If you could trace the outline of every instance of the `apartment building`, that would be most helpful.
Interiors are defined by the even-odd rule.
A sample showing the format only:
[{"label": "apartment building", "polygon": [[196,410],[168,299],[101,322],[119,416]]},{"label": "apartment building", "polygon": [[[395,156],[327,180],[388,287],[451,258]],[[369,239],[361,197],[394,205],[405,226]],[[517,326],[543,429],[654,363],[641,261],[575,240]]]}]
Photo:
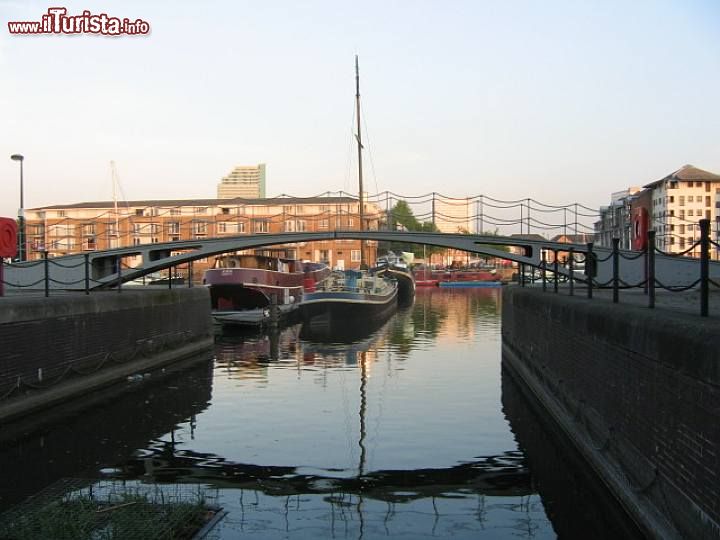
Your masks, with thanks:
[{"label": "apartment building", "polygon": [[[649,228],[656,231],[656,244],[659,249],[671,253],[678,253],[690,248],[700,237],[699,219],[710,219],[713,238],[717,241],[720,194],[720,175],[715,174],[690,165],[686,165],[661,179],[644,186],[645,190],[650,190]],[[687,255],[699,258],[699,247],[695,246]],[[712,258],[718,258],[717,250],[712,249]]]},{"label": "apartment building", "polygon": [[227,176],[223,177],[218,186],[217,196],[221,199],[228,198],[265,198],[266,194],[266,165],[261,163],[255,166],[236,166]]},{"label": "apartment building", "polygon": [[641,190],[639,187],[631,187],[627,189],[612,193],[611,196],[611,201],[609,205],[600,207],[600,219],[594,225],[595,241],[599,246],[612,247],[612,239],[617,238],[620,240],[619,249],[632,249],[632,202]]},{"label": "apartment building", "polygon": [[[112,202],[87,202],[30,209],[26,211],[28,259],[40,259],[46,250],[49,257],[135,245],[238,235],[257,235],[286,232],[317,232],[359,229],[359,207],[357,198],[328,196],[304,198],[283,197],[246,199],[149,200],[131,201],[116,204]],[[323,261],[338,268],[360,268],[360,240],[339,239],[274,246],[284,248],[289,257],[314,261]],[[377,229],[381,214],[376,205],[365,203],[365,229]],[[365,241],[365,258],[370,265],[377,257],[377,242]],[[195,267],[199,272],[213,264],[212,259],[196,262]]]},{"label": "apartment building", "polygon": [[468,199],[461,199],[439,198],[433,202],[433,214],[434,222],[439,231],[445,233],[455,233],[470,232],[472,227],[471,220],[471,208],[472,202]]}]

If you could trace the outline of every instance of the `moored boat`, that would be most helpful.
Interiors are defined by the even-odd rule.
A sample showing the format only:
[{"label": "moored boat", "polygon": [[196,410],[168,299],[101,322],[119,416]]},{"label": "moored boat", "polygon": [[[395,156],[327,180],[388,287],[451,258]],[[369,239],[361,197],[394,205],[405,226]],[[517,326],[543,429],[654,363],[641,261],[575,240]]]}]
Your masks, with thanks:
[{"label": "moored boat", "polygon": [[333,272],[328,278],[318,283],[314,292],[306,292],[301,303],[303,323],[316,332],[329,335],[338,332],[342,333],[349,325],[374,323],[385,320],[397,309],[398,281],[361,271],[347,270]]},{"label": "moored boat", "polygon": [[376,265],[371,272],[381,276],[389,277],[395,279],[398,284],[398,300],[399,304],[405,306],[410,305],[414,302],[416,283],[415,278],[410,269],[410,263],[413,262],[406,259],[413,254],[403,254],[399,256],[390,251],[384,256],[378,258]]},{"label": "moored boat", "polygon": [[243,255],[232,254],[217,257],[213,268],[206,270],[202,283],[210,288],[213,322],[225,325],[262,326],[271,322],[271,315],[277,314],[277,320],[286,320],[297,310],[306,288],[311,291],[316,283],[329,275],[330,271],[326,264],[305,262],[287,258],[247,254]]}]

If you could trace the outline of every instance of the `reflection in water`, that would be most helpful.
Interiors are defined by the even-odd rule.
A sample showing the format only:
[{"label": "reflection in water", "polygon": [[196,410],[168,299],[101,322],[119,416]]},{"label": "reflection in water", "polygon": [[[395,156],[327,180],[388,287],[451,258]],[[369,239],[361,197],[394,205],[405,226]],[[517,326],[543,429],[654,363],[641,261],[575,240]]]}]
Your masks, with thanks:
[{"label": "reflection in water", "polygon": [[[11,469],[3,467],[2,504],[16,501],[62,476],[110,477],[146,483],[210,485],[219,489],[219,502],[229,513],[214,533],[216,538],[348,538],[427,537],[552,538],[556,537],[535,486],[534,459],[520,450],[501,408],[499,289],[418,289],[415,305],[400,311],[380,328],[363,327],[358,321],[349,321],[346,335],[316,336],[297,324],[273,335],[238,333],[217,336],[214,365],[203,364],[172,379],[128,387],[125,394],[41,429],[0,439],[0,462],[17,464]],[[521,442],[526,440],[514,414],[516,398],[503,403]],[[567,536],[584,536],[575,530]]]},{"label": "reflection in water", "polygon": [[602,488],[602,483],[592,472],[575,449],[570,446],[558,428],[537,413],[538,402],[529,400],[524,392],[526,388],[515,380],[509,370],[504,368],[502,372],[503,406],[512,430],[517,436],[520,447],[528,457],[536,484],[541,495],[547,512],[551,517],[555,529],[560,537],[569,538],[577,537],[579,531],[583,531],[582,537],[588,540],[614,538],[643,538],[642,534],[613,498]]},{"label": "reflection in water", "polygon": [[3,426],[0,438],[0,509],[5,509],[63,477],[96,477],[99,470],[114,467],[130,458],[135,448],[143,448],[149,440],[167,433],[183,422],[191,422],[211,402],[212,360],[199,358],[190,366],[180,370],[167,370],[163,373],[155,373],[147,382],[122,384],[84,399],[82,410],[72,409],[61,411],[56,408],[52,413],[36,416],[21,423]]}]

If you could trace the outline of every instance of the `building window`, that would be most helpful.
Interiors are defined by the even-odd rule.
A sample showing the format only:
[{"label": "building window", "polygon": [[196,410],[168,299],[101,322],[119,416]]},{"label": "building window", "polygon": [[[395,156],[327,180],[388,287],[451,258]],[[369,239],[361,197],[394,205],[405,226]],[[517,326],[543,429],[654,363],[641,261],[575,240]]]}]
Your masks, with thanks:
[{"label": "building window", "polygon": [[677,189],[678,185],[678,182],[676,181],[671,181],[670,180],[668,189]]},{"label": "building window", "polygon": [[361,259],[360,250],[351,250],[351,261],[354,262],[360,262]]},{"label": "building window", "polygon": [[705,205],[706,207],[710,207],[711,205],[711,198],[710,196],[706,196],[705,199]]},{"label": "building window", "polygon": [[329,219],[321,219],[319,223],[319,228],[322,228],[327,229],[329,225],[328,220]]},{"label": "building window", "polygon": [[295,221],[293,220],[286,220],[284,223],[284,231],[287,232],[295,232]]},{"label": "building window", "polygon": [[95,224],[84,224],[82,227],[82,234],[85,235],[95,235]]},{"label": "building window", "polygon": [[207,207],[195,207],[194,209],[194,213],[197,214],[206,214],[208,209]]},{"label": "building window", "polygon": [[175,235],[179,235],[180,233],[180,223],[178,222],[169,222],[168,225],[168,234]]},{"label": "building window", "polygon": [[230,208],[222,208],[221,211],[222,214],[226,215],[230,214]]},{"label": "building window", "polygon": [[348,218],[348,227],[351,228],[354,226],[354,218]]},{"label": "building window", "polygon": [[66,216],[66,212],[64,210],[61,210],[57,211],[57,217],[62,218],[64,218]]},{"label": "building window", "polygon": [[196,235],[206,235],[207,233],[207,223],[205,222],[195,222],[193,225],[193,233]]},{"label": "building window", "polygon": [[180,208],[175,207],[170,209],[170,215],[181,215],[182,212]]},{"label": "building window", "polygon": [[269,222],[265,219],[258,219],[253,221],[253,229],[255,233],[269,233]]},{"label": "building window", "polygon": [[138,237],[134,237],[133,240],[133,245],[136,246],[141,244],[140,238]]},{"label": "building window", "polygon": [[674,203],[674,196],[670,196],[669,198],[669,202],[672,203]]},{"label": "building window", "polygon": [[156,223],[150,223],[149,226],[150,234],[158,234],[160,230],[160,228],[158,224]]},{"label": "building window", "polygon": [[227,231],[227,225],[225,222],[221,222],[217,224],[217,229],[218,233],[226,233]]},{"label": "building window", "polygon": [[679,196],[679,205],[681,206],[685,206],[685,197],[683,196]]},{"label": "building window", "polygon": [[138,216],[143,216],[144,212],[143,209],[136,209],[135,211],[135,215]]},{"label": "building window", "polygon": [[239,233],[245,233],[246,231],[246,226],[245,222],[241,222],[237,223],[237,229]]}]

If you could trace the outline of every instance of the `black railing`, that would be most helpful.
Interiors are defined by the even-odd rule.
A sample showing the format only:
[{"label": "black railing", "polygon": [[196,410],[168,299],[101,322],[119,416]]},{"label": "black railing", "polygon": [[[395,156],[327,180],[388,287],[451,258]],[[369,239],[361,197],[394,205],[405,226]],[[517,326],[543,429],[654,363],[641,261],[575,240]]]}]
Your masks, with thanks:
[{"label": "black railing", "polygon": [[[700,294],[700,316],[709,317],[709,295],[711,285],[720,289],[720,283],[710,278],[710,251],[713,246],[720,251],[720,244],[710,238],[710,219],[699,220],[700,238],[686,249],[678,253],[668,253],[656,247],[656,231],[649,231],[646,245],[644,249],[635,253],[623,253],[619,248],[619,239],[612,239],[612,249],[607,256],[599,258],[592,243],[587,243],[585,255],[579,258],[574,248],[570,248],[563,268],[567,273],[569,295],[574,296],[576,282],[586,284],[587,299],[593,299],[593,290],[612,289],[612,303],[620,303],[620,290],[641,289],[647,296],[647,307],[655,309],[657,288],[671,292],[683,292],[693,289],[698,289]],[[662,282],[657,275],[656,254],[676,258],[682,257],[699,247],[700,251],[698,278],[693,282],[683,285],[669,285]],[[635,283],[629,283],[622,279],[620,270],[622,260],[632,261],[644,257],[645,279]],[[554,293],[558,292],[557,284],[560,277],[558,258],[558,249],[553,250],[554,259],[551,267],[548,263],[545,251],[542,252],[540,264],[537,268],[542,275],[542,290],[546,292],[546,271],[554,272]],[[611,278],[604,283],[596,280],[598,264],[610,261],[612,266]],[[585,264],[584,277],[576,276],[576,264]],[[520,285],[525,287],[526,281],[524,277],[526,264],[522,266]]]},{"label": "black railing", "polygon": [[[116,256],[114,265],[115,273],[106,276],[106,280],[99,280],[91,277],[91,264],[89,254],[84,254],[84,261],[74,264],[64,264],[53,259],[45,252],[42,259],[26,263],[23,267],[30,268],[42,265],[43,269],[42,277],[34,282],[26,283],[17,283],[4,279],[4,262],[0,257],[0,297],[4,295],[9,288],[38,291],[38,285],[43,284],[44,296],[49,298],[51,291],[77,291],[76,286],[82,283],[84,294],[89,295],[90,291],[110,289],[114,287],[120,294],[123,289],[123,271],[135,269],[123,263],[121,256]],[[75,269],[84,266],[84,274],[83,278],[71,281],[64,281],[53,278],[51,268]],[[175,265],[168,269],[167,287],[171,289],[178,280],[177,270],[179,265]],[[192,263],[185,263],[188,267],[186,285],[189,289],[193,286],[192,277]],[[166,278],[161,278],[163,285]]]}]

